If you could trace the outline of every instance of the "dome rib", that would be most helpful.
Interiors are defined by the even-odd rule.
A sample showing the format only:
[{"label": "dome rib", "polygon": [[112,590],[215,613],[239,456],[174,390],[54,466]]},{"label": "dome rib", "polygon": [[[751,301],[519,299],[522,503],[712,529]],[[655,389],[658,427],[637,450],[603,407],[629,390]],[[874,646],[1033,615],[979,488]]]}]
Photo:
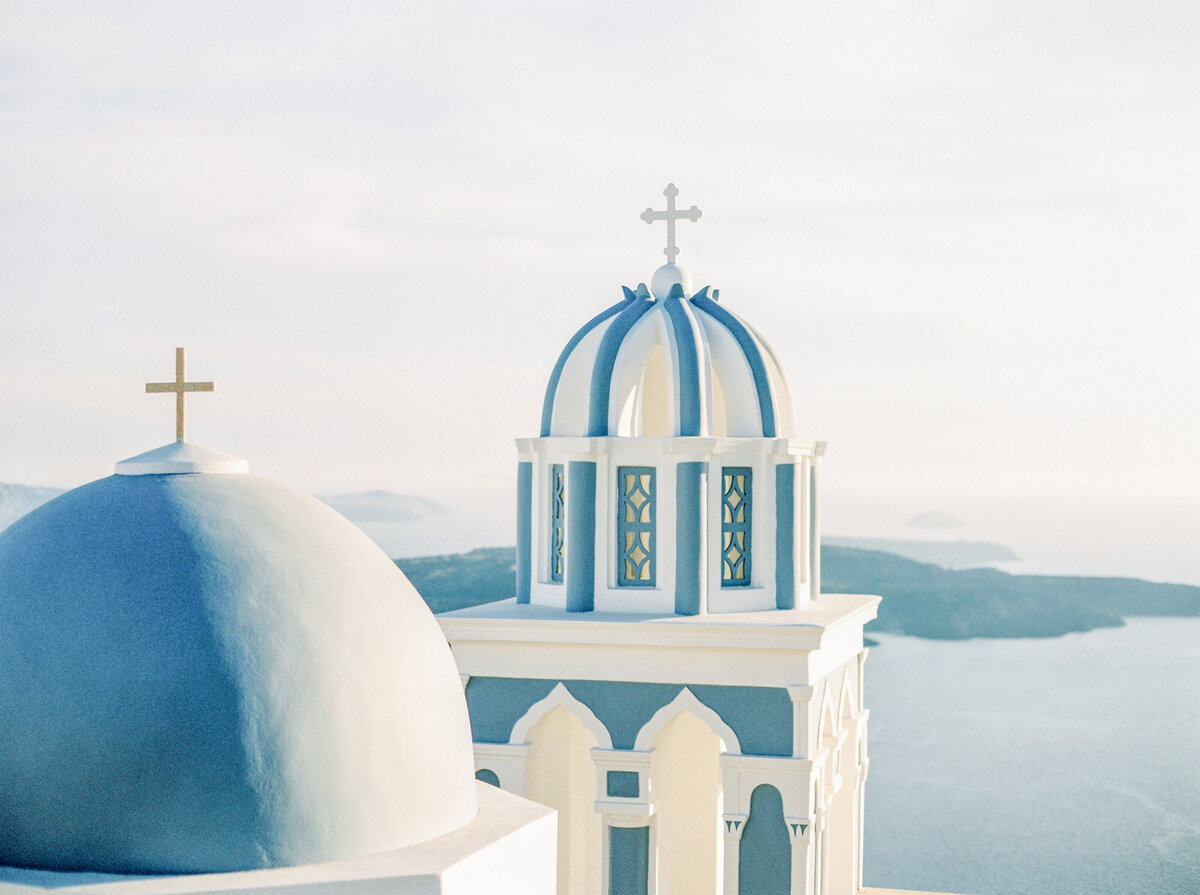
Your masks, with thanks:
[{"label": "dome rib", "polygon": [[745,325],[732,314],[721,307],[709,295],[706,287],[690,299],[693,305],[713,318],[728,330],[737,342],[750,366],[760,407],[763,437],[776,437],[776,418],[769,376],[758,343]]},{"label": "dome rib", "polygon": [[702,434],[704,416],[702,402],[705,391],[699,359],[701,355],[703,342],[697,324],[684,301],[681,287],[676,285],[665,303],[665,310],[670,320],[675,340],[678,358],[677,373],[678,381],[677,434],[681,436],[698,436]]},{"label": "dome rib", "polygon": [[541,435],[545,437],[550,435],[557,388],[567,362],[578,345],[592,330],[628,306],[636,296],[631,290],[625,289],[626,297],[621,301],[598,314],[577,331],[561,352],[549,379],[544,400],[541,428]]},{"label": "dome rib", "polygon": [[622,343],[633,327],[657,302],[653,300],[633,301],[619,313],[605,332],[596,357],[591,380],[589,407],[589,420],[587,433],[588,437],[601,437],[609,435],[609,410],[612,381],[617,357]]}]

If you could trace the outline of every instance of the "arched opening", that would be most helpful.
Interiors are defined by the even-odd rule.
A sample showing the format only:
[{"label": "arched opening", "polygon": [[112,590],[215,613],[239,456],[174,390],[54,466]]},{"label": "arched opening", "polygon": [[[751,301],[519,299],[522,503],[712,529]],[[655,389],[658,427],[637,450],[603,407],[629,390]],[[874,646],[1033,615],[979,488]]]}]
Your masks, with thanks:
[{"label": "arched opening", "polygon": [[830,768],[835,776],[827,778],[838,783],[828,810],[826,829],[828,848],[828,862],[827,875],[829,892],[857,891],[858,826],[857,819],[858,765],[856,751],[857,740],[855,715],[848,680],[843,682],[838,711],[840,733],[837,738],[830,741]]},{"label": "arched opening", "polygon": [[598,745],[596,738],[581,721],[560,705],[549,711],[527,734],[529,749],[526,767],[526,797],[558,810],[558,895],[601,895],[602,820],[594,810],[596,796],[596,775],[589,751]]},{"label": "arched opening", "polygon": [[776,788],[763,783],[755,788],[751,796],[750,811],[740,844],[739,863],[739,895],[788,895],[791,891],[791,846],[783,811],[782,797]]},{"label": "arched opening", "polygon": [[699,717],[687,710],[675,715],[653,738],[650,775],[656,808],[656,863],[659,895],[705,895],[719,892],[723,873],[724,844],[721,824],[723,797],[720,756],[727,746]]},{"label": "arched opening", "polygon": [[663,348],[661,342],[655,345],[648,355],[640,390],[640,433],[642,437],[661,438],[669,437],[672,433],[668,404],[668,394],[667,371]]},{"label": "arched opening", "polygon": [[475,778],[480,781],[487,783],[498,788],[500,787],[499,776],[493,771],[486,768],[481,768],[475,772]]}]

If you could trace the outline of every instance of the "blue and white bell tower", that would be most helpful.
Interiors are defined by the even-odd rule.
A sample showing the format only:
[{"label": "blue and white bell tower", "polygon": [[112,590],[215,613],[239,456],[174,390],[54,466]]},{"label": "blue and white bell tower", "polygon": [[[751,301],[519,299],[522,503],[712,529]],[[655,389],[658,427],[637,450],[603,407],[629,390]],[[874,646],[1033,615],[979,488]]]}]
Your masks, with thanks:
[{"label": "blue and white bell tower", "polygon": [[669,225],[668,263],[654,272],[650,287],[624,288],[624,298],[587,322],[567,343],[551,373],[542,409],[540,437],[518,440],[518,600],[578,612],[595,610],[695,614],[789,608],[819,593],[819,552],[816,504],[817,462],[824,445],[795,440],[791,398],[781,367],[766,339],[719,302],[719,293],[706,286],[693,294],[689,273],[675,264],[675,217],[698,220],[700,210],[676,211],[674,184],[667,187],[668,211],[643,213],[647,222],[665,218]]},{"label": "blue and white bell tower", "polygon": [[875,615],[878,597],[821,594],[817,473],[825,443],[797,440],[790,393],[779,361],[767,341],[706,287],[696,290],[676,259],[675,221],[700,219],[700,209],[676,210],[672,183],[665,211],[645,210],[641,219],[668,223],[667,264],[577,330],[556,359],[543,400],[539,436],[518,439],[516,598],[439,616],[463,674],[480,777],[559,809],[559,892],[563,895],[852,895],[860,885],[867,714],[862,700],[863,625]]}]

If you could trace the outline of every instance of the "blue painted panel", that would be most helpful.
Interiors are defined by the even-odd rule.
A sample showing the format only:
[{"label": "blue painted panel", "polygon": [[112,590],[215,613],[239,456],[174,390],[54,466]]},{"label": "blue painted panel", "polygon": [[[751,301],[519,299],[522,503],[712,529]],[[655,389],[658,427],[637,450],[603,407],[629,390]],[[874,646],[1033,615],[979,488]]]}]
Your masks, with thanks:
[{"label": "blue painted panel", "polygon": [[665,309],[672,325],[678,356],[680,436],[699,436],[701,432],[702,408],[702,394],[701,371],[698,358],[696,324],[687,304],[682,299],[682,289],[673,288],[669,299],[665,304]]},{"label": "blue painted panel", "polygon": [[532,562],[532,485],[533,471],[531,462],[519,462],[518,467],[517,500],[516,594],[517,603],[529,603],[531,596]]},{"label": "blue painted panel", "polygon": [[476,779],[489,784],[498,788],[500,787],[498,775],[492,770],[484,768],[476,771],[475,776]]},{"label": "blue painted panel", "polygon": [[657,549],[656,532],[657,510],[656,471],[654,467],[640,466],[619,466],[617,472],[617,585],[623,587],[656,587]]},{"label": "blue painted panel", "polygon": [[609,895],[648,895],[649,858],[649,827],[609,827]]},{"label": "blue painted panel", "polygon": [[776,423],[769,378],[758,345],[744,325],[707,295],[703,290],[690,300],[694,306],[709,314],[726,328],[738,343],[751,369],[759,402],[763,437],[776,437]]},{"label": "blue painted panel", "polygon": [[608,771],[606,778],[606,792],[609,797],[638,798],[640,794],[639,776],[637,772],[625,771]]},{"label": "blue painted panel", "polygon": [[676,466],[676,555],[675,612],[681,615],[698,615],[701,605],[704,558],[702,549],[705,519],[705,495],[708,463],[703,462],[682,462]]},{"label": "blue painted panel", "polygon": [[[772,756],[790,756],[792,752],[792,703],[785,688],[691,685],[690,689],[701,702],[715,711],[737,734],[743,753]],[[632,749],[640,730],[658,710],[672,701],[685,685],[597,681],[565,680],[564,684],[573,696],[589,707],[610,733],[615,749]],[[474,742],[507,743],[513,727],[532,705],[550,693],[558,680],[472,677],[465,689]]]},{"label": "blue painted panel", "polygon": [[[809,470],[808,530],[809,580],[813,585],[819,588],[818,571],[819,557],[817,533],[816,529],[817,521],[817,492],[816,467],[814,463]],[[814,590],[811,597],[816,598],[820,594]]]},{"label": "blue painted panel", "polygon": [[625,300],[610,307],[587,322],[569,341],[558,358],[548,383],[544,401],[541,428],[541,436],[545,437],[550,435],[555,395],[564,368],[571,354],[586,335],[597,326],[623,309],[634,299],[633,293],[625,289]]},{"label": "blue painted panel", "polygon": [[795,558],[794,553],[795,533],[794,522],[795,498],[795,464],[781,464],[776,467],[776,603],[778,609],[790,609],[795,607]]},{"label": "blue painted panel", "polygon": [[791,868],[791,847],[783,812],[781,796],[775,787],[765,784],[757,787],[752,793],[750,811],[739,847],[739,895],[786,895],[790,892]]},{"label": "blue painted panel", "polygon": [[616,358],[623,340],[632,328],[655,303],[639,297],[630,303],[624,303],[620,312],[604,334],[595,359],[591,383],[588,435],[592,437],[609,436],[608,425],[611,387]]},{"label": "blue painted panel", "polygon": [[566,610],[574,612],[592,611],[594,607],[594,587],[596,542],[595,529],[596,464],[592,461],[570,461],[568,465],[567,541],[566,596]]}]

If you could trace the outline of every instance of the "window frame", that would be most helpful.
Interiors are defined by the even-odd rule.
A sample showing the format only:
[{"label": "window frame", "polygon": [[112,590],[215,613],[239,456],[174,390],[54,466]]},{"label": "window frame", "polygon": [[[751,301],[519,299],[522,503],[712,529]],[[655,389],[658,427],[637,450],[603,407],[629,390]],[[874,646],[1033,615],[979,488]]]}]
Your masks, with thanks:
[{"label": "window frame", "polygon": [[[753,466],[722,466],[720,492],[720,588],[742,588],[752,586],[753,520]],[[731,562],[729,557],[739,533],[743,536],[739,547],[740,559]],[[739,476],[743,477],[743,487],[737,490],[738,499],[736,503],[729,503]],[[740,562],[744,574],[736,578],[731,576]],[[737,521],[738,510],[741,511],[742,521]]]},{"label": "window frame", "polygon": [[[634,465],[622,465],[617,467],[616,538],[616,582],[618,587],[657,587],[657,470],[654,466]],[[634,547],[640,544],[646,556],[637,566],[639,576],[642,568],[648,568],[648,578],[631,578],[626,576],[626,563],[635,562],[628,557],[634,548],[625,549],[626,534],[634,534]],[[648,497],[640,506],[634,505],[630,498],[638,489]],[[639,518],[646,509],[647,520],[637,519],[630,521],[625,518],[628,505]],[[625,479],[629,476],[636,477],[637,485],[633,488],[627,488]],[[641,478],[648,475],[648,488],[642,485]],[[649,534],[643,541],[641,534]]]},{"label": "window frame", "polygon": [[549,508],[549,573],[548,580],[554,584],[563,584],[565,573],[565,464],[554,463],[550,465]]}]

